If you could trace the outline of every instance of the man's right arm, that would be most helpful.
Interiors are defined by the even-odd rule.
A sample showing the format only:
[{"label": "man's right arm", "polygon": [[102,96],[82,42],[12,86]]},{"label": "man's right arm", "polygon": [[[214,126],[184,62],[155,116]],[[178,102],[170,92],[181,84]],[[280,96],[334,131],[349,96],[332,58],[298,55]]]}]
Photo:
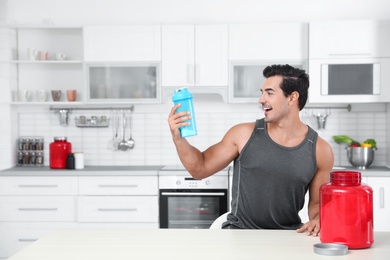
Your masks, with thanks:
[{"label": "man's right arm", "polygon": [[186,120],[190,119],[189,113],[185,112],[181,112],[175,113],[179,105],[177,105],[172,108],[168,118],[168,122],[172,136],[175,145],[180,159],[183,165],[186,169],[194,178],[201,179],[210,176],[226,167],[238,154],[237,146],[235,144],[233,136],[235,131],[230,129],[228,132],[220,142],[211,146],[203,152],[191,145],[186,139],[181,137],[179,129],[181,127],[190,124]]}]

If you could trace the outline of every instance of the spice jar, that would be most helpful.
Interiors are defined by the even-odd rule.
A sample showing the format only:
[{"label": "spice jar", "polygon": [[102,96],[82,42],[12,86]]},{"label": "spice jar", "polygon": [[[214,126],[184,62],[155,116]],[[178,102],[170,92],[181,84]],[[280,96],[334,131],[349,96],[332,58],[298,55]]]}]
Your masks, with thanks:
[{"label": "spice jar", "polygon": [[66,161],[68,154],[72,152],[72,144],[67,141],[67,137],[54,137],[54,142],[51,143],[49,147],[50,153],[50,168],[55,169],[65,169],[66,167]]},{"label": "spice jar", "polygon": [[354,171],[335,171],[331,173],[330,183],[323,184],[320,189],[320,228],[321,226],[320,239],[322,243],[340,243],[346,245],[351,249],[369,248],[374,242],[373,233],[373,192],[371,187],[365,184],[361,183],[361,173]]}]

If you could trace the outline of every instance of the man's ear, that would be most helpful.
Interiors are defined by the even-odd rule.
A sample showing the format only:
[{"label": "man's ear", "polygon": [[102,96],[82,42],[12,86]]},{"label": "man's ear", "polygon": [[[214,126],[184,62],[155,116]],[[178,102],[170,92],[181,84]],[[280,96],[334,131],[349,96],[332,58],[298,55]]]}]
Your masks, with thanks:
[{"label": "man's ear", "polygon": [[294,102],[298,103],[299,95],[300,94],[296,91],[292,92],[289,96],[289,99],[290,103],[296,103]]}]

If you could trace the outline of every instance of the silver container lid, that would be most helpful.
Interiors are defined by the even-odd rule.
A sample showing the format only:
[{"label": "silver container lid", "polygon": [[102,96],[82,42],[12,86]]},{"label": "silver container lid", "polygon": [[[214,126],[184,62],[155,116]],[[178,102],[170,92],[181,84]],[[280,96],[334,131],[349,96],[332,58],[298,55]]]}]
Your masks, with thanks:
[{"label": "silver container lid", "polygon": [[67,137],[63,136],[56,136],[58,137],[54,137],[54,141],[67,141]]},{"label": "silver container lid", "polygon": [[344,255],[348,253],[348,248],[346,245],[335,243],[319,243],[314,245],[314,252],[318,254],[325,255],[335,256],[336,255]]}]

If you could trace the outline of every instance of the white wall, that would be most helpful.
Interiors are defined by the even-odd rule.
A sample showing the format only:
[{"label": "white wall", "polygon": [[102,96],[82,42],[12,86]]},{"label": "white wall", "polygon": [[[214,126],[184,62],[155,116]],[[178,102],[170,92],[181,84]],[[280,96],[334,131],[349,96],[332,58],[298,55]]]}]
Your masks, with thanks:
[{"label": "white wall", "polygon": [[26,0],[0,0],[8,2],[8,21],[29,24],[37,24],[50,21],[56,24],[107,24],[130,23],[226,23],[266,21],[303,21],[340,19],[390,19],[390,1],[386,0],[279,0],[156,0],[36,0],[32,1]]}]

